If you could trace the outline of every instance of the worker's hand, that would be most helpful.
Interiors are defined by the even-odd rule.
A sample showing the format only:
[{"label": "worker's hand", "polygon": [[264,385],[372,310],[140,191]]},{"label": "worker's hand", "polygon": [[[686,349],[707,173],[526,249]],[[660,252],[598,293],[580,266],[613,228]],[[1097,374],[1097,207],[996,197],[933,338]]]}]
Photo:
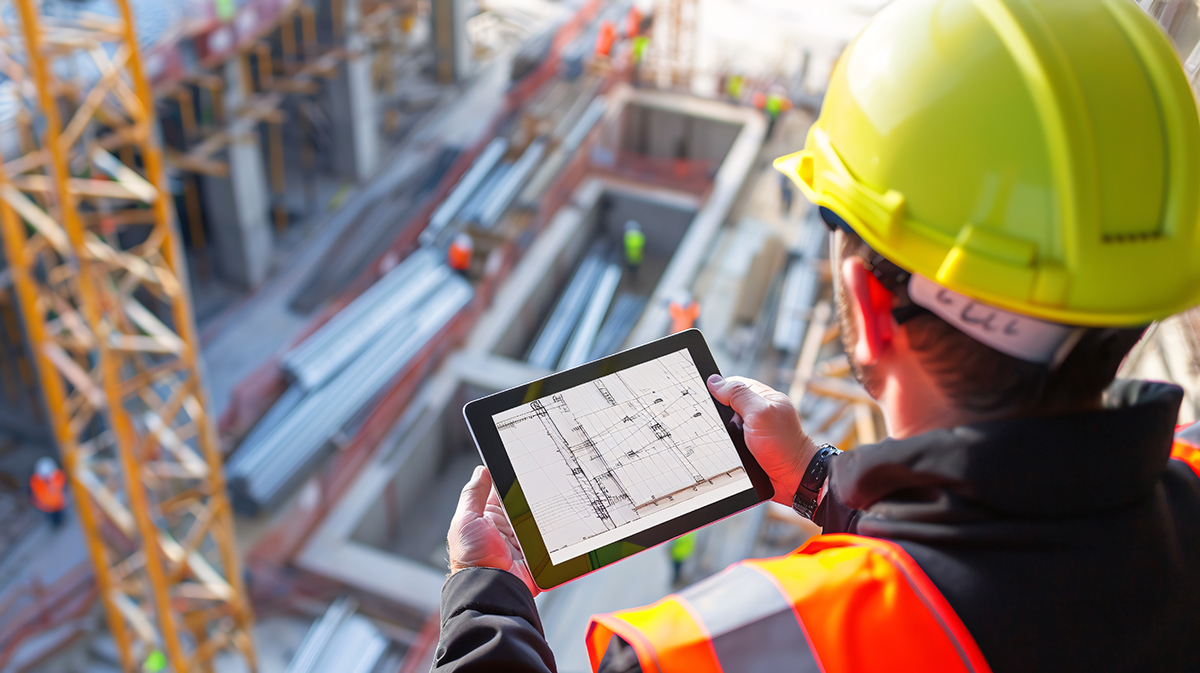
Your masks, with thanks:
[{"label": "worker's hand", "polygon": [[451,574],[470,567],[493,568],[508,571],[522,580],[535,597],[540,591],[533,580],[511,525],[503,511],[490,474],[483,466],[477,466],[469,482],[464,486],[448,535],[449,568]]},{"label": "worker's hand", "polygon": [[771,479],[775,492],[773,500],[790,507],[805,470],[818,448],[811,438],[803,431],[798,412],[786,395],[754,380],[742,377],[724,378],[715,374],[708,379],[708,387],[715,399],[736,411],[734,422],[742,425],[747,447]]}]

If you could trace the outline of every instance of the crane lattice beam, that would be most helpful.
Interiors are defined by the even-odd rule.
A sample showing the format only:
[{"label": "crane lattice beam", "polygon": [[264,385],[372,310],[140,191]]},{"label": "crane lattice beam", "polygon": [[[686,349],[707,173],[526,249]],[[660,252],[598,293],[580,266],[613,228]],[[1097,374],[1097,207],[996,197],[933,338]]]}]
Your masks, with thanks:
[{"label": "crane lattice beam", "polygon": [[250,631],[254,617],[245,595],[222,471],[222,461],[198,364],[199,351],[182,256],[156,138],[152,95],[141,63],[133,19],[127,0],[114,0],[112,17],[80,12],[65,4],[12,0],[20,26],[0,34],[0,66],[29,112],[22,156],[5,163],[0,175],[0,229],[41,384],[96,573],[96,581],[125,671],[139,670],[154,650],[164,651],[173,671],[209,671],[215,653],[232,648],[240,651],[252,671],[256,666]]}]

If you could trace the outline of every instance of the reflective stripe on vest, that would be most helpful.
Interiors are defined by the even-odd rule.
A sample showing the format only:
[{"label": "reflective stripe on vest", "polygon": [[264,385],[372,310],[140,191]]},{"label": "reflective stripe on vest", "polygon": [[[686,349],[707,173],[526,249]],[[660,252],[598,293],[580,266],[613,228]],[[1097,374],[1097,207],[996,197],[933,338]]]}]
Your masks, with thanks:
[{"label": "reflective stripe on vest", "polygon": [[1176,435],[1170,458],[1179,460],[1188,465],[1200,478],[1200,421],[1180,430]]},{"label": "reflective stripe on vest", "polygon": [[619,635],[634,648],[644,673],[790,671],[836,673],[927,671],[988,673],[990,669],[968,631],[919,566],[902,548],[891,542],[851,535],[818,536],[787,557],[746,561],[648,607],[595,616],[588,630],[587,643],[593,671],[597,669],[613,635]]}]

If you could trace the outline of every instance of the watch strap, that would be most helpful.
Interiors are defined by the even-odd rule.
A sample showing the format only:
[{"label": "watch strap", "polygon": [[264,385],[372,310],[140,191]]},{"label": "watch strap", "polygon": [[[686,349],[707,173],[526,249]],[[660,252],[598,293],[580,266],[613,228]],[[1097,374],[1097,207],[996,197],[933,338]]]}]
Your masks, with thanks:
[{"label": "watch strap", "polygon": [[809,464],[798,487],[793,499],[792,508],[803,517],[811,520],[817,507],[819,496],[828,476],[829,468],[829,459],[843,452],[830,444],[823,444],[818,449]]}]

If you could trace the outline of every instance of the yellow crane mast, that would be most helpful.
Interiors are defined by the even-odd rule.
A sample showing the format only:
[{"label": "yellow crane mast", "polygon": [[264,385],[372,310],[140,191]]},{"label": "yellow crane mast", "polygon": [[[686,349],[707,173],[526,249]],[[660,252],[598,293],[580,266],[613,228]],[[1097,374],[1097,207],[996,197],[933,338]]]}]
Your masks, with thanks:
[{"label": "yellow crane mast", "polygon": [[94,567],[97,586],[125,670],[132,672],[163,658],[176,673],[212,670],[212,656],[223,649],[238,649],[252,671],[256,666],[251,634],[253,615],[245,594],[223,478],[221,458],[198,361],[199,349],[187,285],[187,276],[156,138],[153,101],[127,0],[113,0],[112,16],[89,13],[65,3],[40,5],[36,0],[12,0],[14,7],[1,11],[20,20],[5,24],[0,40],[0,65],[31,114],[23,126],[23,155],[6,163],[0,173],[0,229],[41,384]]}]

